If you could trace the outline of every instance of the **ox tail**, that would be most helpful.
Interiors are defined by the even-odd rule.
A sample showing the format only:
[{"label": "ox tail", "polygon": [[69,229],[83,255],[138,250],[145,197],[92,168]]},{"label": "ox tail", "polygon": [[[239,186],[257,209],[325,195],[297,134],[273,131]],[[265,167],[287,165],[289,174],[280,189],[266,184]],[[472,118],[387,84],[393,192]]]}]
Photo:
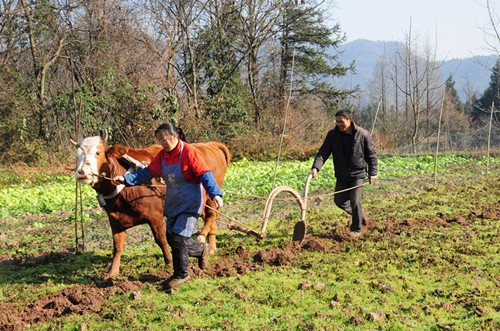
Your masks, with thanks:
[{"label": "ox tail", "polygon": [[231,159],[229,150],[227,146],[223,143],[214,140],[210,142],[213,144],[224,153],[226,161],[226,166],[229,166]]}]

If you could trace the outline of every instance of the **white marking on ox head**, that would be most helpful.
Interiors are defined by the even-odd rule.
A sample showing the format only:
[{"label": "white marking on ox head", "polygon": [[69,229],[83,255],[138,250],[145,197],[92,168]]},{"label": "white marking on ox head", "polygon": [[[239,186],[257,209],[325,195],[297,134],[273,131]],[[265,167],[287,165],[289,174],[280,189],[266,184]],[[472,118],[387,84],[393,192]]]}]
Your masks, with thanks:
[{"label": "white marking on ox head", "polygon": [[94,137],[89,137],[82,140],[76,145],[78,148],[76,152],[77,166],[75,177],[76,180],[84,184],[95,185],[99,178],[95,176],[99,174],[99,170],[103,162],[106,162],[106,158],[105,154],[106,150],[105,142],[99,135]]}]

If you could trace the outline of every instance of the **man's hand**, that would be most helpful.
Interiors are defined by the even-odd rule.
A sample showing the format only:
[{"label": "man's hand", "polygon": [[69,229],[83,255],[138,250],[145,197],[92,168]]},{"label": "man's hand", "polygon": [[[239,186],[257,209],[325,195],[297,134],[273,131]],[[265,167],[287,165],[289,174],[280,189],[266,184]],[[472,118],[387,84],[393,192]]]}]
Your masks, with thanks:
[{"label": "man's hand", "polygon": [[376,179],[377,181],[377,176],[369,176],[369,183],[371,184],[375,183]]},{"label": "man's hand", "polygon": [[316,168],[313,168],[310,173],[311,176],[312,174],[312,178],[317,178],[318,174],[318,172]]},{"label": "man's hand", "polygon": [[215,203],[216,208],[219,209],[223,207],[223,201],[221,197],[221,196],[218,195],[216,196],[211,200]]},{"label": "man's hand", "polygon": [[115,176],[112,180],[112,182],[116,185],[125,184],[125,180],[123,176]]}]

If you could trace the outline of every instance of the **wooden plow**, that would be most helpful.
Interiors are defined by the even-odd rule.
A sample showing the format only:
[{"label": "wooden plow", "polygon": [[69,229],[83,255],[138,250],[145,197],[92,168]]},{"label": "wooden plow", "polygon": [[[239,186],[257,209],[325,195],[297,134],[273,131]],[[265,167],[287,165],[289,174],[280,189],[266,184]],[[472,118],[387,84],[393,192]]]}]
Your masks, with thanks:
[{"label": "wooden plow", "polygon": [[305,238],[307,230],[307,226],[305,218],[306,214],[308,196],[309,186],[312,176],[310,173],[307,178],[303,198],[298,191],[288,186],[279,186],[272,190],[267,199],[264,211],[261,229],[258,231],[252,229],[231,217],[222,213],[219,211],[208,206],[205,207],[212,209],[233,222],[231,223],[217,221],[228,226],[228,229],[240,231],[254,237],[259,241],[266,238],[266,230],[269,220],[273,203],[278,195],[284,192],[291,194],[301,209],[301,220],[295,224],[293,235],[293,241],[299,241],[301,244]]}]

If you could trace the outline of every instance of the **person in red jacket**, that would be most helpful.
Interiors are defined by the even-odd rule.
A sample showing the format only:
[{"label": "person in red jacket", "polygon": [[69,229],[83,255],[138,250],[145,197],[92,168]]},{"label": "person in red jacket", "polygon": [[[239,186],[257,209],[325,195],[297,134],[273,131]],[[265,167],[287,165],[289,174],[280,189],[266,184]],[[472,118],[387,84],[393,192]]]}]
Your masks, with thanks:
[{"label": "person in red jacket", "polygon": [[223,207],[222,192],[215,180],[212,171],[207,165],[200,151],[191,145],[179,139],[179,130],[170,123],[164,123],[154,132],[159,144],[164,147],[147,167],[112,179],[117,183],[132,186],[148,182],[153,178],[163,177],[167,186],[164,207],[164,215],[166,219],[167,239],[172,251],[174,271],[168,282],[170,288],[176,287],[190,280],[188,265],[190,256],[198,258],[198,264],[201,269],[205,269],[208,253],[207,245],[191,239],[197,220],[201,216],[204,206],[204,192],[208,194],[218,208]]}]

